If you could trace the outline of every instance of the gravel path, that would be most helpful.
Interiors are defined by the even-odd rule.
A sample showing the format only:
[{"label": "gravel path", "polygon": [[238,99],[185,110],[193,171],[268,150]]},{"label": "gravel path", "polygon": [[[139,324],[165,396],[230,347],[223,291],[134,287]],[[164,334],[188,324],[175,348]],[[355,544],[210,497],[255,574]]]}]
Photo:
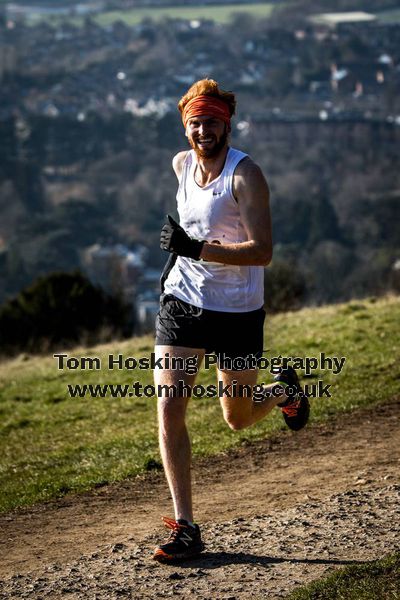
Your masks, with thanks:
[{"label": "gravel path", "polygon": [[194,473],[198,517],[206,544],[206,551],[201,557],[178,566],[159,565],[150,559],[152,549],[164,534],[162,527],[157,525],[160,514],[168,514],[169,501],[162,474],[118,484],[89,493],[0,516],[1,537],[0,548],[0,598],[75,599],[157,598],[163,596],[229,599],[282,598],[297,587],[318,578],[339,567],[375,559],[400,547],[400,482],[398,478],[400,463],[400,400],[395,398],[386,405],[341,416],[327,425],[314,427],[297,434],[286,432],[274,439],[245,447],[220,457],[196,463]]}]

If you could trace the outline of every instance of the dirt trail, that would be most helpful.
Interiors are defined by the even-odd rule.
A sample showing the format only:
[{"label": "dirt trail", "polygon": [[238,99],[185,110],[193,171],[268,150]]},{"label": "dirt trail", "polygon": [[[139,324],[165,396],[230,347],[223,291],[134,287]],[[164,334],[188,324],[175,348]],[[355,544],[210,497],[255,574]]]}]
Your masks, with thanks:
[{"label": "dirt trail", "polygon": [[171,502],[162,473],[140,478],[0,516],[0,598],[68,598],[106,600],[113,598],[154,598],[164,595],[186,596],[191,593],[197,599],[281,598],[298,586],[324,575],[328,570],[351,563],[377,558],[399,547],[400,519],[400,400],[397,396],[385,405],[340,416],[326,425],[311,427],[297,434],[287,431],[273,439],[243,447],[212,459],[197,462],[193,467],[196,519],[202,526],[207,552],[197,559],[175,567],[159,565],[150,559],[152,548],[164,535],[159,515],[171,513]]}]

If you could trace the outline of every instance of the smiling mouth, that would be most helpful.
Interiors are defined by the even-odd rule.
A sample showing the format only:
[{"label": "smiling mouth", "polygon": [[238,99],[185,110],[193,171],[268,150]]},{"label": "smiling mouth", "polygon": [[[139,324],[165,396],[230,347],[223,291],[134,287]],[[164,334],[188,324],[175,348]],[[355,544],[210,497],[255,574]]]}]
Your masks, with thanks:
[{"label": "smiling mouth", "polygon": [[211,138],[205,138],[203,139],[196,140],[199,145],[207,145],[213,143],[214,140]]}]

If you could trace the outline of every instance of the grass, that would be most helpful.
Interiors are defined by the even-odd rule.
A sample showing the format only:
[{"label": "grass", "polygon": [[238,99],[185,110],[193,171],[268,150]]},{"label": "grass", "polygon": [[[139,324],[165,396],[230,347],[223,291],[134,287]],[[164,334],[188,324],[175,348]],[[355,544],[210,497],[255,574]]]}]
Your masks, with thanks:
[{"label": "grass", "polygon": [[150,18],[154,20],[159,20],[164,18],[194,20],[199,19],[210,19],[221,23],[225,23],[229,22],[235,13],[245,13],[258,18],[265,18],[269,17],[275,5],[266,3],[264,4],[234,4],[207,6],[188,6],[143,8],[139,8],[128,11],[120,11],[104,12],[96,17],[96,21],[102,25],[107,25],[117,20],[121,20],[130,25],[136,25],[146,18]]},{"label": "grass", "polygon": [[334,573],[328,577],[293,592],[286,600],[396,600],[400,598],[400,553],[398,552],[385,558],[361,565],[349,566]]},{"label": "grass", "polygon": [[[140,7],[130,10],[123,10],[107,11],[92,15],[93,20],[100,25],[105,26],[109,25],[116,21],[122,21],[130,26],[137,25],[147,18],[157,21],[167,18],[174,19],[184,19],[188,20],[209,19],[222,23],[226,23],[230,21],[233,15],[237,13],[246,13],[258,19],[263,18],[268,18],[276,5],[272,3],[254,4],[244,4],[233,4],[206,6],[202,5],[196,6],[148,7]],[[43,15],[32,13],[28,20],[29,24],[35,24],[45,19],[48,23],[56,25],[67,18],[65,17],[47,15]],[[84,20],[82,17],[71,17],[66,20],[76,25],[82,25]]]},{"label": "grass", "polygon": [[378,18],[379,21],[386,24],[393,23],[400,23],[400,8],[395,9],[386,10],[379,12],[375,13]]},{"label": "grass", "polygon": [[[152,383],[152,372],[148,370],[107,370],[107,356],[121,354],[124,358],[146,356],[152,351],[152,336],[90,348],[78,348],[68,351],[69,356],[92,356],[101,358],[102,370],[59,370],[53,357],[20,357],[0,364],[0,511],[7,510],[136,475],[159,465],[156,423],[156,402],[154,398],[89,398],[70,398],[67,392],[67,383],[115,383],[127,384],[137,380],[144,385]],[[312,399],[312,422],[321,421],[336,413],[384,401],[398,393],[400,374],[399,347],[400,297],[390,297],[378,300],[372,299],[278,315],[267,319],[265,332],[266,356],[319,356],[322,351],[327,355],[345,356],[347,360],[342,372],[338,376],[329,371],[314,370],[304,381],[310,384],[320,379],[331,385],[332,398]],[[217,399],[193,399],[188,418],[195,456],[204,456],[222,452],[247,440],[261,439],[284,428],[279,410],[248,430],[233,432],[224,424]],[[204,385],[215,382],[215,371],[202,369],[197,382]],[[261,370],[259,381],[271,382],[271,373]]]},{"label": "grass", "polygon": [[[202,5],[196,6],[156,7],[138,7],[132,10],[106,11],[92,16],[99,25],[105,26],[120,20],[131,26],[138,24],[147,18],[157,21],[165,18],[194,20],[199,19],[210,19],[222,23],[228,23],[234,14],[245,13],[257,19],[268,18],[277,4],[267,2],[260,4],[247,3],[206,6]],[[398,23],[400,19],[400,9],[391,9],[375,13],[379,20],[384,23]],[[53,25],[58,25],[66,17],[32,14],[27,21],[32,25],[44,20]],[[82,25],[84,19],[80,17],[67,18],[67,20],[77,25]],[[1,5],[9,0],[0,0]]]}]

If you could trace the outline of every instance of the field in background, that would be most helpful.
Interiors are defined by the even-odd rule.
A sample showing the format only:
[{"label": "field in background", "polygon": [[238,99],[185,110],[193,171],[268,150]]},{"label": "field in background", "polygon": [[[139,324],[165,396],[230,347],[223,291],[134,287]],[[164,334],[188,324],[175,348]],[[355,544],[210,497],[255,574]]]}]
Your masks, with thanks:
[{"label": "field in background", "polygon": [[[202,5],[194,6],[181,6],[161,7],[155,6],[143,7],[139,7],[129,10],[123,10],[107,11],[96,14],[94,13],[89,16],[100,25],[105,26],[109,25],[117,21],[121,21],[125,23],[129,26],[137,25],[145,19],[150,19],[157,21],[167,18],[192,20],[207,19],[222,23],[226,23],[230,21],[235,14],[245,13],[258,19],[268,18],[275,7],[277,3],[250,4],[245,3],[241,4],[231,4],[206,6]],[[65,20],[80,27],[84,22],[84,17],[78,16],[63,16],[37,13],[32,10],[26,20],[29,25],[35,25],[41,21],[45,21],[50,24],[56,26]]]},{"label": "field in background", "polygon": [[[210,19],[220,23],[228,23],[234,15],[244,13],[258,19],[268,18],[275,7],[284,6],[284,1],[266,2],[253,4],[251,0],[247,3],[212,5],[170,6],[166,7],[154,6],[137,7],[133,9],[105,11],[98,13],[90,13],[89,16],[102,26],[106,26],[116,21],[124,21],[128,26],[136,25],[146,19],[151,19],[157,21],[164,18],[193,20],[202,19]],[[40,0],[16,0],[12,2],[8,0],[0,0],[0,5],[10,4],[19,5],[30,8],[29,14],[26,18],[26,22],[31,25],[44,21],[55,26],[66,20],[73,24],[81,26],[84,21],[84,16],[68,16],[45,14],[40,12],[40,7],[47,7],[47,3]],[[374,13],[382,23],[400,23],[400,8],[395,8]],[[54,4],[55,8],[64,7],[73,7],[78,4],[84,5],[86,1],[72,0],[60,0]],[[327,8],[327,13],[335,13],[334,8]]]},{"label": "field in background", "polygon": [[160,7],[137,8],[136,10],[105,12],[95,17],[95,20],[102,25],[107,25],[120,19],[129,25],[136,25],[146,18],[150,18],[154,20],[159,20],[164,18],[193,20],[202,19],[210,19],[222,23],[229,22],[234,14],[241,13],[245,13],[256,18],[268,18],[276,5],[267,3],[265,4],[241,4],[205,6],[193,6],[171,7],[164,8]]},{"label": "field in background", "polygon": [[[58,370],[54,357],[33,357],[23,356],[0,365],[0,453],[1,459],[0,482],[0,510],[6,510],[132,476],[159,466],[155,398],[70,398],[67,393],[67,383],[131,383],[139,380],[143,385],[152,383],[152,372],[148,370],[108,370],[106,356],[122,354],[124,358],[146,356],[152,351],[152,337],[144,337],[92,348],[78,348],[68,352],[69,356],[97,356],[102,358],[102,371]],[[311,385],[319,379],[331,384],[332,398],[312,399],[312,422],[326,419],[334,413],[384,401],[398,392],[400,375],[398,326],[400,321],[400,297],[360,301],[277,315],[267,319],[265,333],[266,356],[319,356],[322,351],[327,355],[345,356],[347,360],[341,375],[334,375],[328,371],[315,371],[302,381]],[[257,440],[285,428],[279,409],[253,428],[237,432],[231,431],[223,421],[218,399],[192,399],[188,417],[194,456],[215,454],[250,440]],[[196,382],[204,385],[215,382],[215,369],[202,369]],[[259,381],[270,382],[273,376],[267,371],[261,371]]]},{"label": "field in background", "polygon": [[400,23],[400,8],[397,9],[389,10],[387,10],[376,13],[376,15],[380,21],[386,24],[391,23]]},{"label": "field in background", "polygon": [[[217,5],[206,6],[202,5],[194,6],[179,6],[161,7],[157,6],[139,7],[129,10],[122,10],[106,11],[96,14],[91,14],[90,17],[101,26],[107,26],[117,21],[121,21],[130,26],[136,25],[147,19],[158,21],[166,18],[192,20],[207,19],[222,23],[228,23],[236,14],[246,14],[257,19],[268,19],[276,6],[282,6],[282,3],[269,3],[255,4],[249,3]],[[32,11],[26,19],[28,24],[35,25],[41,21],[45,21],[55,26],[66,20],[74,25],[82,26],[84,22],[84,17],[78,16],[65,16],[40,14],[34,11],[35,2],[31,2]],[[383,23],[400,23],[400,9],[391,9],[372,13]],[[0,0],[0,4],[9,2],[7,0]]]}]

